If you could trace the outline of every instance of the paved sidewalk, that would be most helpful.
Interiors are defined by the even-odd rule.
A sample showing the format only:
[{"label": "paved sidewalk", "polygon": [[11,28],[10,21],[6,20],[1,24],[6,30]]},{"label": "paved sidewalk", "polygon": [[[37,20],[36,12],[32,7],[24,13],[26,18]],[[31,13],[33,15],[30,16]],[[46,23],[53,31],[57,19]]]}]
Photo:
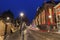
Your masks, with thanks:
[{"label": "paved sidewalk", "polygon": [[53,33],[60,34],[60,32],[55,32]]}]

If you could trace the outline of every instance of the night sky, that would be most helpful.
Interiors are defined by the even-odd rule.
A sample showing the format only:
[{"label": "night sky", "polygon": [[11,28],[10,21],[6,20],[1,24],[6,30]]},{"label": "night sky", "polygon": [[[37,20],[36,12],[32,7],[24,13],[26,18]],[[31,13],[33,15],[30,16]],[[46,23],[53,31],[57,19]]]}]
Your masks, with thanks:
[{"label": "night sky", "polygon": [[20,12],[24,12],[24,13],[30,20],[31,21],[34,17],[36,13],[38,7],[41,6],[42,6],[42,5],[44,1],[45,0],[0,0],[0,13],[1,13],[7,10],[11,10],[13,13],[15,18],[18,17]]}]

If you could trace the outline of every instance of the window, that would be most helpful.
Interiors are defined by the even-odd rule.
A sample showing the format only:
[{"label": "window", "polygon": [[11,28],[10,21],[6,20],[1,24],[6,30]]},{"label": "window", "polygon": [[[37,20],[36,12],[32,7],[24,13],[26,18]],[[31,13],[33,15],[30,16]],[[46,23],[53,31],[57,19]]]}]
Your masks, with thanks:
[{"label": "window", "polygon": [[58,20],[60,20],[60,15],[58,15]]}]

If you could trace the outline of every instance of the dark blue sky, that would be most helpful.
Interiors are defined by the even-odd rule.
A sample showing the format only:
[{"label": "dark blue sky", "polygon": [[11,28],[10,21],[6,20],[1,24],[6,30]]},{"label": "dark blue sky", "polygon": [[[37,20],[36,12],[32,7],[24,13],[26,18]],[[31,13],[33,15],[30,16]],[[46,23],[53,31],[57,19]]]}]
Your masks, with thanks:
[{"label": "dark blue sky", "polygon": [[31,20],[33,19],[36,13],[37,8],[42,5],[43,1],[44,0],[0,0],[0,12],[6,11],[6,10],[10,9],[13,13],[15,17],[19,16],[19,14],[22,10],[26,16]]}]

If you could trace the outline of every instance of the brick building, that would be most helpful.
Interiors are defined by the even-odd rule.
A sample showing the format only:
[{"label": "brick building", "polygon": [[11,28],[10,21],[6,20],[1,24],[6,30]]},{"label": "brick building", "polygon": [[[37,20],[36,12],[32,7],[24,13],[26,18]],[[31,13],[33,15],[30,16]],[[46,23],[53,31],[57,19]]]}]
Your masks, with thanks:
[{"label": "brick building", "polygon": [[36,14],[35,18],[32,23],[34,23],[36,25],[40,25],[40,29],[43,28],[41,29],[47,30],[54,31],[52,30],[57,29],[56,23],[56,19],[54,11],[54,7],[56,6],[58,2],[50,1],[46,2],[44,2],[43,6],[39,8]]},{"label": "brick building", "polygon": [[58,30],[60,31],[60,3],[59,3],[54,7],[54,11],[56,15],[56,20],[57,24],[56,22]]}]

